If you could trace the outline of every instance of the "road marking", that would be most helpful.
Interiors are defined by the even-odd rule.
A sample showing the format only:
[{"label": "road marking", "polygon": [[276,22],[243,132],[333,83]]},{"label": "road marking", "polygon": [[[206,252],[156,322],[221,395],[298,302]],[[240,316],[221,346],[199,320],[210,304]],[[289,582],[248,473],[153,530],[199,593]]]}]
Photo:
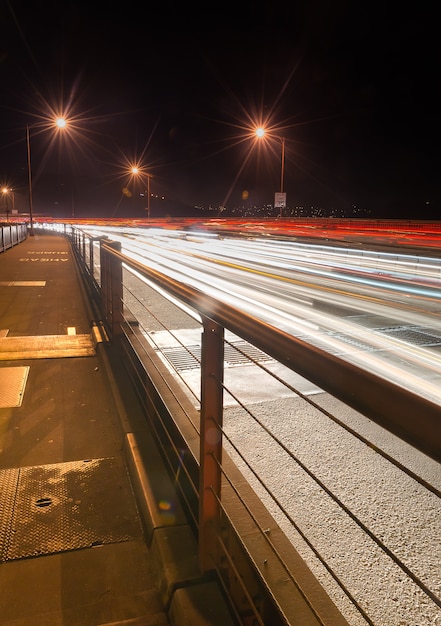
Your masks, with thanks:
[{"label": "road marking", "polygon": [[25,286],[46,286],[46,281],[11,281],[7,282],[3,281],[4,282],[0,282],[0,286],[16,286],[20,287]]}]

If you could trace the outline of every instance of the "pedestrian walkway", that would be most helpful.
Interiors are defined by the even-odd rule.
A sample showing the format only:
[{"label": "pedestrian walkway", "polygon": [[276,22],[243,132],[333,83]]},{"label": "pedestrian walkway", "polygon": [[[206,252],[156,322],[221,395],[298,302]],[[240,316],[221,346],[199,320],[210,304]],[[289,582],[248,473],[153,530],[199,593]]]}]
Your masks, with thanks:
[{"label": "pedestrian walkway", "polygon": [[[0,488],[2,496],[0,515],[0,623],[4,626],[89,626],[126,624],[143,626],[233,624],[216,584],[200,576],[197,561],[197,547],[148,429],[140,406],[126,376],[112,367],[111,347],[97,325],[68,239],[36,229],[35,235],[0,255]],[[155,508],[156,484],[161,484],[164,500],[169,502],[167,521]]]}]

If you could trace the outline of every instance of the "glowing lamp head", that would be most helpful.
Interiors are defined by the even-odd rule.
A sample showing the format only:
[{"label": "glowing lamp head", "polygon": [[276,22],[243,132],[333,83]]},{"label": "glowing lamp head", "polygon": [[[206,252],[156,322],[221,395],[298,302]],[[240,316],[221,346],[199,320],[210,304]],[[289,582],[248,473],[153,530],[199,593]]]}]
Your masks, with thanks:
[{"label": "glowing lamp head", "polygon": [[258,138],[262,138],[265,134],[265,132],[264,128],[260,127],[258,127],[255,132],[255,133]]},{"label": "glowing lamp head", "polygon": [[65,118],[60,117],[56,119],[56,126],[61,129],[65,127],[67,122],[66,122]]}]

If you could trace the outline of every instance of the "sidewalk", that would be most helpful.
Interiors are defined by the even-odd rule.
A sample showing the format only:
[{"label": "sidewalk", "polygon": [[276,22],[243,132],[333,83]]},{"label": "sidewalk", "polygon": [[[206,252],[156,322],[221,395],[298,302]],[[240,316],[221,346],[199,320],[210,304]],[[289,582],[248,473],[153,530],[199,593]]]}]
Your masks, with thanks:
[{"label": "sidewalk", "polygon": [[[89,626],[125,624],[150,626],[232,624],[213,583],[201,580],[197,566],[197,551],[176,498],[174,526],[158,529],[151,544],[148,540],[143,506],[150,511],[155,507],[138,497],[155,491],[141,458],[147,449],[149,462],[162,472],[160,459],[148,433],[139,403],[124,374],[110,371],[107,349],[93,330],[94,320],[69,241],[56,234],[37,234],[0,255],[0,486],[2,497],[0,512],[0,619],[2,626]],[[166,552],[179,536],[178,554]],[[137,433],[143,433],[143,451],[138,449]],[[161,474],[162,489],[169,489],[165,472]]]}]

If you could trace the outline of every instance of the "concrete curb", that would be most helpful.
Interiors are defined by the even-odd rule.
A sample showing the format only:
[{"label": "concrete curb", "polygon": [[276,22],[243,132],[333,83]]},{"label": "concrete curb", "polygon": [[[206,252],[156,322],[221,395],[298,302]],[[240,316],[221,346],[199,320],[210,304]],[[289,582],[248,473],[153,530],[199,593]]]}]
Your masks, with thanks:
[{"label": "concrete curb", "polygon": [[124,449],[149,548],[151,552],[152,565],[158,580],[158,588],[172,626],[237,626],[230,609],[217,583],[201,573],[198,563],[198,546],[193,532],[177,499],[176,492],[163,461],[156,446],[147,433],[143,433],[143,446],[141,450],[134,432],[125,434]]}]

